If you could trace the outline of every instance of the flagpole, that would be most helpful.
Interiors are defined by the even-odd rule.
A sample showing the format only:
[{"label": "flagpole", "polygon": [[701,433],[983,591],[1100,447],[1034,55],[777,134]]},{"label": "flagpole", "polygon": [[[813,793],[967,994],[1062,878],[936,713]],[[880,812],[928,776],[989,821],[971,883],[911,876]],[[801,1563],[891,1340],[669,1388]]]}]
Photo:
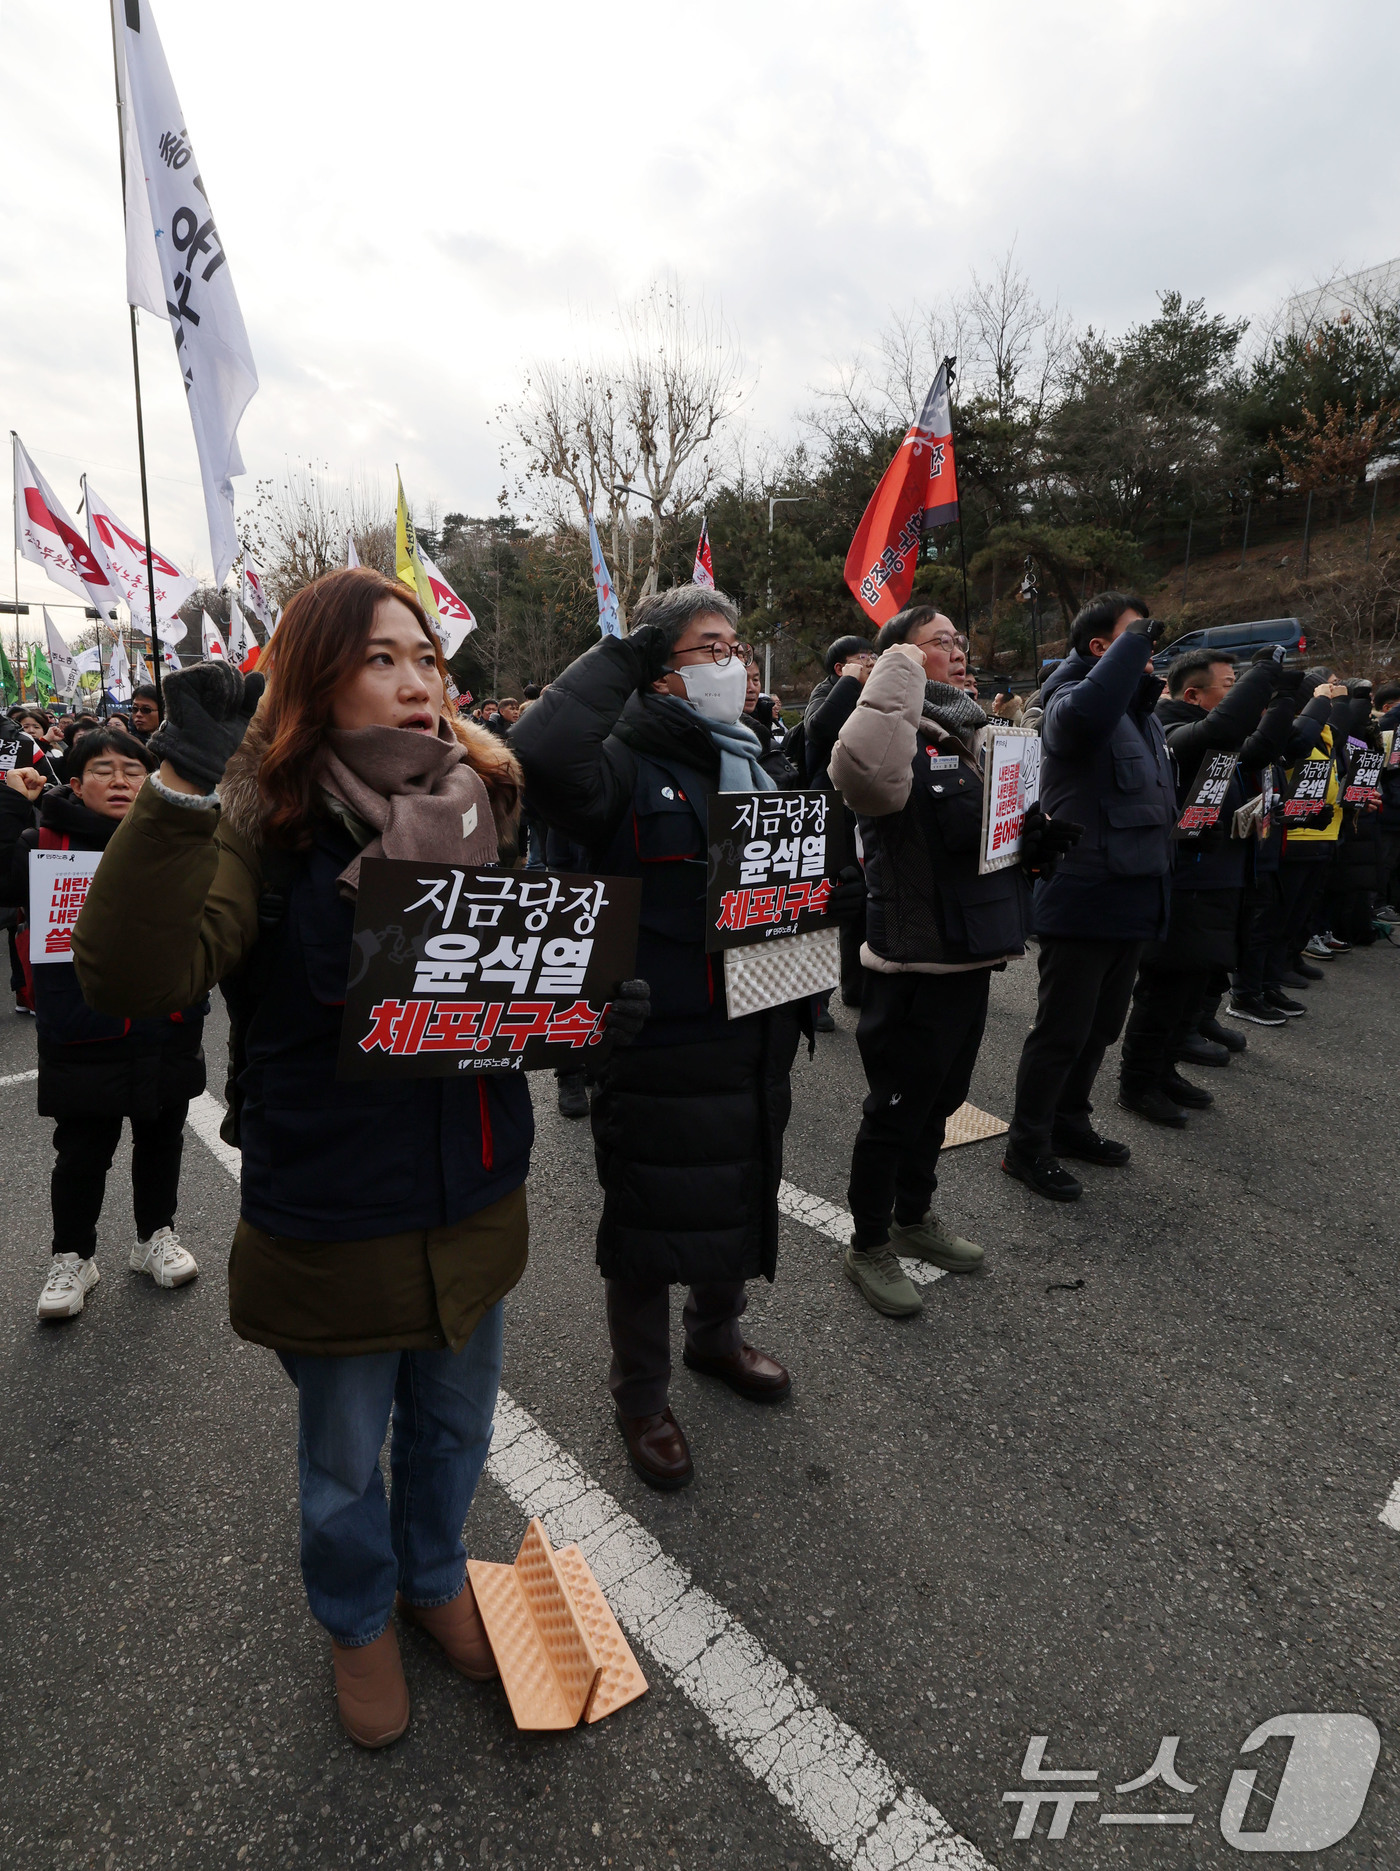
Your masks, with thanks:
[{"label": "flagpole", "polygon": [[[23,700],[23,683],[19,668],[19,648],[20,644],[19,623],[18,560],[19,556],[17,512],[13,540],[13,581],[14,591],[16,647],[16,665],[14,671],[18,702]],[[17,511],[19,498],[18,443],[17,433],[12,430],[12,474],[14,503]]]},{"label": "flagpole", "polygon": [[[158,719],[164,719],[160,656],[157,633],[147,471],[145,450],[136,307],[128,303],[134,382],[138,453],[146,559],[152,667]],[[119,55],[115,11],[111,18],[114,71],[119,137],[119,160],[124,211],[127,185]],[[131,662],[134,673],[134,607],[128,607],[132,653]]]},{"label": "flagpole", "polygon": [[[964,627],[969,639],[969,659],[971,630],[968,591],[964,525],[961,512],[962,501],[958,499],[958,522],[962,587],[964,603]],[[949,400],[950,424],[953,410],[952,390],[955,379],[956,358],[946,355],[943,361],[947,376]]]}]

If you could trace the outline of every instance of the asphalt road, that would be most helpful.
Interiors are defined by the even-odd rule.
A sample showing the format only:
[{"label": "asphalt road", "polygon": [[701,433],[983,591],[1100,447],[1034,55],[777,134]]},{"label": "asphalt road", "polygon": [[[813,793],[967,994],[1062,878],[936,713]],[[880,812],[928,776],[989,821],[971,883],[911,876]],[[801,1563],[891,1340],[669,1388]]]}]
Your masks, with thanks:
[{"label": "asphalt road", "polygon": [[[1079,1206],[1053,1207],[1001,1175],[996,1141],[949,1152],[939,1206],[989,1250],[985,1275],[929,1285],[917,1322],[878,1318],[843,1277],[835,1241],[787,1221],[777,1285],[754,1290],[747,1333],[792,1367],[791,1403],[761,1411],[678,1368],[672,1398],[697,1457],[697,1483],[678,1497],[651,1494],[626,1469],[605,1388],[606,1338],[591,1241],[598,1205],[585,1126],[560,1121],[541,1079],[530,1268],[508,1311],[505,1383],[512,1397],[746,1635],[741,1653],[801,1679],[815,1702],[976,1848],[926,1849],[921,1865],[1192,1867],[1238,1863],[1218,1820],[1235,1769],[1260,1769],[1245,1828],[1266,1825],[1288,1743],[1242,1757],[1239,1744],[1268,1717],[1298,1711],[1362,1713],[1379,1726],[1383,1749],[1360,1821],[1321,1861],[1350,1868],[1400,1864],[1396,1610],[1400,1538],[1378,1515],[1400,1471],[1394,1235],[1400,956],[1384,948],[1338,960],[1285,1031],[1249,1030],[1249,1053],[1226,1071],[1195,1074],[1218,1098],[1184,1133],[1161,1133],[1112,1108],[1115,1061],[1105,1067],[1101,1121],[1135,1148],[1128,1171],[1091,1171]],[[179,1226],[203,1274],[172,1295],[125,1271],[131,1224],[121,1155],[100,1232],[101,1280],[79,1322],[39,1328],[33,1308],[47,1263],[49,1135],[26,1082],[5,1084],[0,1319],[7,1432],[0,1443],[0,1861],[6,1868],[445,1865],[813,1868],[852,1860],[814,1837],[809,1811],[655,1647],[636,1644],[650,1693],[596,1727],[543,1738],[516,1733],[499,1687],[463,1683],[413,1631],[401,1637],[416,1711],[405,1741],[378,1757],[355,1751],[336,1726],[326,1642],[306,1610],[296,1561],[294,1395],[271,1354],[239,1343],[226,1324],[226,1259],[237,1195],[227,1170],[190,1131]],[[839,1205],[861,1082],[848,1012],[799,1067],[786,1177]],[[1034,981],[1029,963],[997,978],[973,1101],[1004,1117]],[[1015,1838],[1021,1771],[1031,1736],[1048,1735],[1043,1768],[1098,1773],[1063,1839]],[[525,1526],[521,1505],[488,1477],[467,1526],[476,1557],[511,1559]],[[1113,1790],[1149,1769],[1164,1735],[1178,1735],[1177,1772],[1196,1792]],[[0,1077],[32,1066],[32,1024],[0,1029]],[[1190,1826],[1100,1826],[1117,1810],[1196,1813]],[[856,1862],[898,1867],[910,1857],[870,1845]]]}]

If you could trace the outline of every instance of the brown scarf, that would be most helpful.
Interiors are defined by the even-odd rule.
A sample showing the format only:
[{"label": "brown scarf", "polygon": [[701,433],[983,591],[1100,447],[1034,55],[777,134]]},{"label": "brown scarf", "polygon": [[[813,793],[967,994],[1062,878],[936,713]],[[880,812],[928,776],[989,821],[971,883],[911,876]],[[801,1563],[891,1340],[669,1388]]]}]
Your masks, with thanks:
[{"label": "brown scarf", "polygon": [[364,856],[475,866],[496,863],[498,847],[489,794],[482,779],[469,764],[465,750],[445,720],[440,720],[436,737],[409,730],[377,726],[351,730],[329,730],[320,779],[327,792],[378,833],[337,879],[345,894],[353,898],[357,893],[361,860]]}]

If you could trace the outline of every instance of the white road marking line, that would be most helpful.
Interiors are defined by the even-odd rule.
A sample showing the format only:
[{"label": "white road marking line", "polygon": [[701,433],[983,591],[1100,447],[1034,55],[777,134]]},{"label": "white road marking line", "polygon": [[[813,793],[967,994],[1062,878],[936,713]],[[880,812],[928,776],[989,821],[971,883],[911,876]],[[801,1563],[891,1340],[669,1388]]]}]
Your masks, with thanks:
[{"label": "white road marking line", "polygon": [[[807,1684],[784,1665],[662,1550],[660,1544],[503,1390],[499,1393],[488,1473],[523,1513],[541,1518],[556,1545],[577,1540],[620,1622],[660,1665],[677,1689],[706,1717],[741,1764],[837,1862],[853,1871],[995,1871],[990,1862],[915,1789],[901,1782],[859,1733],[820,1703]],[[224,1110],[208,1092],[190,1103],[190,1124],[235,1181],[241,1173],[241,1154],[217,1135]]]},{"label": "white road marking line", "polygon": [[236,1182],[241,1177],[241,1151],[225,1142],[220,1135],[220,1128],[225,1116],[225,1108],[207,1091],[191,1101],[187,1122]]},{"label": "white road marking line", "polygon": [[1388,1497],[1381,1509],[1378,1517],[1382,1523],[1391,1529],[1400,1532],[1400,1480],[1397,1481],[1391,1489]]},{"label": "white road marking line", "polygon": [[[850,1213],[785,1181],[781,1181],[778,1190],[778,1204],[780,1212],[826,1235],[845,1247],[850,1244],[853,1225]],[[946,1270],[916,1259],[899,1256],[899,1265],[907,1277],[917,1284],[926,1285],[944,1277]]]},{"label": "white road marking line", "polygon": [[19,1073],[0,1077],[0,1087],[29,1082],[37,1079],[38,1073],[36,1068]]}]

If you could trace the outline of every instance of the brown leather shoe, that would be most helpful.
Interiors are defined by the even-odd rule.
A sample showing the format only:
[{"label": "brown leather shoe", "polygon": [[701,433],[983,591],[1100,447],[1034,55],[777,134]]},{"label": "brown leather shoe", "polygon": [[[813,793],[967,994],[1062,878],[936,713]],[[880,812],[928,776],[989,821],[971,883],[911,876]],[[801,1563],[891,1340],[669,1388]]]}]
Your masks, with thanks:
[{"label": "brown leather shoe", "polygon": [[453,1668],[473,1681],[491,1681],[499,1672],[476,1602],[471,1584],[468,1579],[457,1597],[444,1604],[428,1607],[414,1606],[399,1595],[396,1601],[396,1611],[408,1622],[426,1631],[444,1651]]},{"label": "brown leather shoe", "polygon": [[791,1381],[788,1371],[776,1360],[745,1343],[738,1352],[726,1357],[709,1357],[696,1353],[687,1344],[683,1352],[683,1360],[687,1368],[718,1379],[746,1400],[765,1403],[781,1402],[790,1395]]},{"label": "brown leather shoe", "polygon": [[616,1421],[627,1447],[632,1466],[639,1476],[652,1487],[667,1491],[683,1488],[693,1480],[694,1471],[686,1437],[668,1406],[659,1413],[633,1417],[617,1413]]},{"label": "brown leather shoe", "polygon": [[373,1750],[390,1745],[403,1735],[410,1718],[409,1695],[402,1668],[395,1630],[391,1623],[379,1637],[365,1646],[347,1647],[332,1640],[332,1655],[340,1721],[349,1737],[359,1746]]}]

